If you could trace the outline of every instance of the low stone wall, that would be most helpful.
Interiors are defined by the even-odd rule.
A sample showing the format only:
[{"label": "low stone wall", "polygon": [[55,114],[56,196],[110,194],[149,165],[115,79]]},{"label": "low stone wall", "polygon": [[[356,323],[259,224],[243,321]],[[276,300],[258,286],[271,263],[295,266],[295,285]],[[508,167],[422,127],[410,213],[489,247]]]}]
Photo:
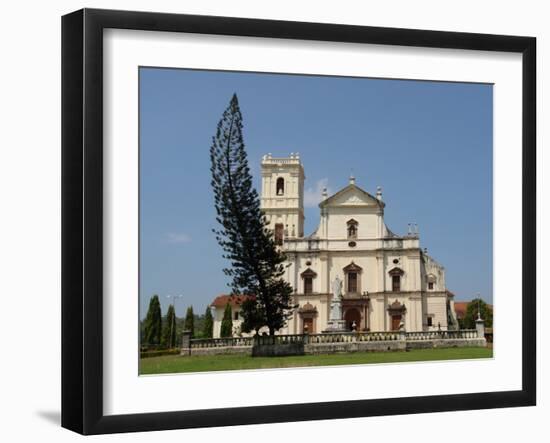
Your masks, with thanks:
[{"label": "low stone wall", "polygon": [[198,348],[188,349],[182,349],[180,355],[252,355],[252,346],[233,346],[227,347]]},{"label": "low stone wall", "polygon": [[406,342],[401,340],[392,340],[390,341],[351,342],[335,343],[329,343],[309,344],[305,346],[305,354],[325,354],[342,353],[365,352],[377,352],[400,351],[406,351]]},{"label": "low stone wall", "polygon": [[256,357],[260,356],[267,357],[283,356],[300,355],[305,355],[305,346],[303,341],[301,342],[288,343],[278,344],[280,343],[272,344],[257,344],[253,345],[252,350],[252,356]]},{"label": "low stone wall", "polygon": [[461,347],[486,347],[487,343],[485,338],[469,338],[465,339],[441,339],[419,340],[406,340],[406,350],[419,349],[448,348]]},{"label": "low stone wall", "polygon": [[253,337],[235,337],[212,339],[191,339],[188,331],[183,332],[182,347],[179,355],[223,355],[232,354],[251,355],[252,351]]},{"label": "low stone wall", "polygon": [[262,336],[255,339],[247,338],[194,340],[187,341],[188,347],[181,348],[181,355],[231,355],[270,356],[326,354],[361,352],[374,352],[403,351],[417,349],[450,348],[457,347],[487,347],[486,338],[477,336],[476,330],[464,330],[462,331],[397,333],[393,332],[353,333],[301,335]]}]

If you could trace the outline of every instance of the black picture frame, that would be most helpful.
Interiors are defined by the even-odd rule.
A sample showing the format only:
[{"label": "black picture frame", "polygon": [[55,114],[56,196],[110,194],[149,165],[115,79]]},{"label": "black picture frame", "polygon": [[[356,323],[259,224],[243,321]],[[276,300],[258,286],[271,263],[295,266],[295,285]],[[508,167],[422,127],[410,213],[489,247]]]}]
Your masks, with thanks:
[{"label": "black picture frame", "polygon": [[[342,418],[526,406],[536,405],[536,66],[536,38],[526,37],[418,30],[191,15],[83,9],[64,16],[62,20],[62,426],[83,434],[95,434]],[[103,144],[103,31],[108,28],[307,40],[509,52],[522,54],[522,132],[523,183],[522,230],[522,390],[511,391],[297,404],[289,404],[106,416],[103,412],[102,272],[103,264]]]}]

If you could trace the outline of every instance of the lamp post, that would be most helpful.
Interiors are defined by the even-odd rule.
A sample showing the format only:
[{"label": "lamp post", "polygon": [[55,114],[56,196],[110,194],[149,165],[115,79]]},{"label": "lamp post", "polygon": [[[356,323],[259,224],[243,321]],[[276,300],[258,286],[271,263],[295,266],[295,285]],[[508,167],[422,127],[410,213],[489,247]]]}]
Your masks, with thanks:
[{"label": "lamp post", "polygon": [[478,301],[478,315],[477,320],[481,320],[481,301],[480,294],[478,291],[477,295]]}]

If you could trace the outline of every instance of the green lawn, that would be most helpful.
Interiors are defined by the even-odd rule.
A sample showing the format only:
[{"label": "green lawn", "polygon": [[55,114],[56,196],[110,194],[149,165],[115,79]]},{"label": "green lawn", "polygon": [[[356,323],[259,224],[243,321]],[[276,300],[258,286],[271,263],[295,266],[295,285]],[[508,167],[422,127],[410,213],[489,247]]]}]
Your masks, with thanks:
[{"label": "green lawn", "polygon": [[386,363],[462,359],[483,358],[492,358],[492,348],[449,348],[447,349],[436,349],[416,350],[404,352],[381,352],[315,355],[276,357],[256,357],[232,355],[204,356],[166,356],[145,358],[140,360],[140,374],[152,374],[234,370],[278,368],[336,365]]}]

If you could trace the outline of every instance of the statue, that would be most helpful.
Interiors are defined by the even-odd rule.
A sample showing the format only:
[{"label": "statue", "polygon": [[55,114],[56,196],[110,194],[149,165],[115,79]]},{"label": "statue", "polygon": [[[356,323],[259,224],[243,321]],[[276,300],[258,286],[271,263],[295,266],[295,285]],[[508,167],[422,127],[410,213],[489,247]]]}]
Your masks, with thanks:
[{"label": "statue", "polygon": [[332,287],[333,293],[333,297],[331,301],[331,308],[330,319],[335,321],[342,320],[342,308],[341,304],[342,296],[342,282],[337,275],[333,282]]},{"label": "statue", "polygon": [[334,297],[336,299],[341,299],[342,287],[342,281],[336,276],[332,286]]},{"label": "statue", "polygon": [[342,332],[346,330],[345,322],[342,317],[342,282],[337,275],[334,281],[333,280],[332,286],[333,296],[330,305],[330,313],[327,330],[324,332]]}]

